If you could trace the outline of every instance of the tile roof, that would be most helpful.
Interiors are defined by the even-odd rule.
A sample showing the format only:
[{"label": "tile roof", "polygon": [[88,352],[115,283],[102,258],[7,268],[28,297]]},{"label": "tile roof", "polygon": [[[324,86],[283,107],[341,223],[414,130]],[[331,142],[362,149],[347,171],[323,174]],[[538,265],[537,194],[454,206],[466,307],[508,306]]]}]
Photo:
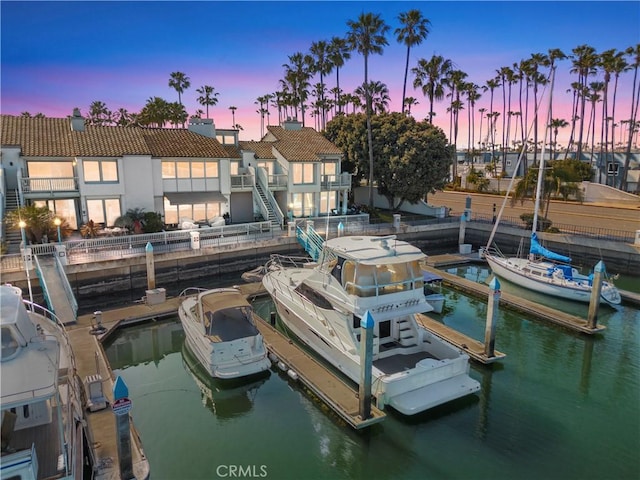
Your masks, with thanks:
[{"label": "tile roof", "polygon": [[318,132],[309,127],[303,127],[298,130],[286,130],[279,126],[268,126],[268,131],[277,139],[273,146],[289,161],[320,161],[324,155],[341,155],[342,151],[336,146]]},{"label": "tile roof", "polygon": [[206,137],[184,129],[172,129],[102,126],[87,125],[84,132],[71,131],[70,120],[65,118],[42,118],[0,115],[0,139],[2,146],[19,146],[24,156],[107,157],[130,155],[150,155],[156,157],[185,157],[228,158],[229,154],[217,139]]},{"label": "tile roof", "polygon": [[238,146],[230,144],[223,144],[222,146],[227,154],[228,159],[229,158],[241,158],[240,150]]},{"label": "tile roof", "polygon": [[254,141],[240,141],[239,145],[242,150],[248,150],[254,152],[259,159],[275,159],[275,154],[274,156],[273,150],[274,142],[266,142],[262,141],[258,142]]}]

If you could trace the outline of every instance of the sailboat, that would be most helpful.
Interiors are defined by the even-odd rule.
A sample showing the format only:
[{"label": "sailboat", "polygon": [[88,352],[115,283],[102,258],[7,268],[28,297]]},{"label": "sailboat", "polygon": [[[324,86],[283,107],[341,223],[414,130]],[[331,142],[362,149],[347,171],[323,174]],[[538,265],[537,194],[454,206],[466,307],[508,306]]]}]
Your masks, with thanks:
[{"label": "sailboat", "polygon": [[[528,258],[507,257],[491,244],[507,199],[506,198],[490,236],[487,246],[484,250],[484,256],[494,274],[522,287],[541,293],[570,300],[589,303],[594,286],[592,274],[584,275],[571,265],[571,258],[549,250],[540,244],[537,233],[538,217],[545,167],[545,148],[543,145],[537,180],[533,224]],[[601,284],[600,301],[613,305],[617,305],[621,303],[620,293],[613,283],[605,280]],[[550,118],[552,94],[555,72],[555,66],[551,72],[549,100],[549,112],[547,116],[546,129],[550,128],[551,118]],[[513,178],[507,193],[507,197],[513,183]],[[522,155],[517,163],[521,161]]]}]

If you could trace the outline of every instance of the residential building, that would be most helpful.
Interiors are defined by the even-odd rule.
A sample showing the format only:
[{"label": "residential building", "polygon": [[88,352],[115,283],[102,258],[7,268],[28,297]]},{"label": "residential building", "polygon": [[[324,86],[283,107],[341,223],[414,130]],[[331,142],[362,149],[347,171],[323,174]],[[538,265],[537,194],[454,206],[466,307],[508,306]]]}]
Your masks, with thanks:
[{"label": "residential building", "polygon": [[286,218],[282,212],[290,208],[294,216],[307,216],[340,208],[345,211],[352,176],[340,173],[342,152],[312,128],[301,128],[299,122],[289,121],[278,127],[272,126],[260,142],[239,142],[237,130],[216,129],[211,119],[191,119],[188,128],[151,128],[87,125],[77,108],[69,118],[41,118],[1,115],[1,180],[0,185],[2,216],[10,209],[25,204],[45,205],[58,216],[63,217],[74,230],[91,220],[106,227],[113,226],[116,219],[131,208],[160,213],[168,227],[176,227],[186,218],[204,225],[224,216],[234,223],[244,223],[264,219],[282,227]]}]

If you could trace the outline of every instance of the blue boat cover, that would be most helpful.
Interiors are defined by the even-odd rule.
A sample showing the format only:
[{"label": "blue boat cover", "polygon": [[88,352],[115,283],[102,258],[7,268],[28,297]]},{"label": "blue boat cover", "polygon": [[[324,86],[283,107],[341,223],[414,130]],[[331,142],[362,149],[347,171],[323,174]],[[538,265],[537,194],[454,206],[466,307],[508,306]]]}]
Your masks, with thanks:
[{"label": "blue boat cover", "polygon": [[572,258],[558,254],[547,249],[540,244],[537,237],[537,233],[532,233],[531,240],[530,253],[533,254],[540,255],[548,259],[557,261],[570,263]]}]

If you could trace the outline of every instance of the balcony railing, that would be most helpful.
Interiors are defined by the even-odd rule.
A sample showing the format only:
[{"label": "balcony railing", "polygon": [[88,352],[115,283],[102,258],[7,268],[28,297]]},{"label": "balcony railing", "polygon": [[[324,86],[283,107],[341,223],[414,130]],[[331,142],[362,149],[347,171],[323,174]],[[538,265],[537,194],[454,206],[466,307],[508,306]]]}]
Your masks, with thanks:
[{"label": "balcony railing", "polygon": [[288,185],[288,174],[274,174],[272,175],[268,175],[268,185],[270,189],[286,189]]},{"label": "balcony railing", "polygon": [[56,193],[67,193],[71,192],[79,194],[78,177],[41,178],[26,177],[28,178],[21,178],[21,186],[23,195],[36,194],[48,194],[53,195]]},{"label": "balcony railing", "polygon": [[242,174],[238,175],[231,175],[231,190],[249,190],[253,189],[254,179],[253,175],[249,174]]},{"label": "balcony railing", "polygon": [[343,173],[335,175],[322,175],[322,189],[336,189],[347,188],[351,187],[351,180],[352,174],[348,173]]}]

